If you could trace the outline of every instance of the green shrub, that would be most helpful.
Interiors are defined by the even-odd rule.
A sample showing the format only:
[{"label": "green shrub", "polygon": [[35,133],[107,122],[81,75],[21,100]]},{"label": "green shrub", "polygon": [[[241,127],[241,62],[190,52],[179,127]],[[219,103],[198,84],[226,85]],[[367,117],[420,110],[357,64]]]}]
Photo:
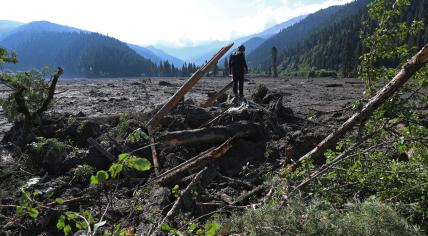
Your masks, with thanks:
[{"label": "green shrub", "polygon": [[266,205],[259,209],[246,211],[244,214],[235,214],[231,217],[223,221],[222,228],[228,228],[233,233],[238,233],[246,235],[422,235],[418,228],[412,227],[389,206],[377,201],[369,201],[362,203],[354,203],[346,205],[344,209],[336,209],[332,204],[322,201],[316,201],[306,204],[300,199],[290,199],[288,206],[280,208],[279,206],[271,205]]},{"label": "green shrub", "polygon": [[76,168],[72,169],[72,173],[74,178],[78,181],[84,182],[85,181],[92,176],[95,172],[96,171],[95,168],[89,165],[83,164],[85,165],[78,165]]}]

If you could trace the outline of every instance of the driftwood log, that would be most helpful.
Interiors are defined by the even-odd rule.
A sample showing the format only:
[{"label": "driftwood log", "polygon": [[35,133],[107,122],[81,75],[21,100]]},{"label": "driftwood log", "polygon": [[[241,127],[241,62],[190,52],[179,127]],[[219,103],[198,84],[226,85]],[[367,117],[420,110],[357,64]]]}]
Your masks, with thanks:
[{"label": "driftwood log", "polygon": [[169,145],[190,145],[203,144],[218,143],[222,142],[230,137],[241,138],[247,137],[248,138],[254,138],[263,137],[263,131],[262,127],[258,124],[245,121],[241,121],[225,126],[219,126],[211,127],[189,130],[170,132],[163,135],[159,137],[158,141],[164,144]]},{"label": "driftwood log", "polygon": [[428,43],[412,58],[405,64],[398,74],[373,97],[369,101],[360,111],[356,113],[345,122],[336,130],[329,135],[314,148],[295,162],[289,169],[293,172],[303,160],[320,156],[328,149],[334,147],[339,140],[356,125],[369,118],[376,109],[378,108],[399,89],[421,68],[428,62]]},{"label": "driftwood log", "polygon": [[232,147],[231,143],[232,139],[228,139],[228,140],[216,148],[211,148],[206,151],[187,161],[161,174],[151,181],[158,184],[164,184],[172,182],[178,180],[182,177],[186,175],[191,174],[191,172],[206,166],[213,161],[225,155]]}]

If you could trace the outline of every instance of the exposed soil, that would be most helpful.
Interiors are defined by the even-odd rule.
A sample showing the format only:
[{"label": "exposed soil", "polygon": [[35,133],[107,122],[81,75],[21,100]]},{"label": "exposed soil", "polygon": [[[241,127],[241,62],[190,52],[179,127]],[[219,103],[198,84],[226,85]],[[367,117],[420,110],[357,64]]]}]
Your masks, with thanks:
[{"label": "exposed soil", "polygon": [[[108,169],[111,161],[86,141],[92,137],[106,150],[115,156],[128,151],[152,161],[148,140],[142,139],[135,143],[131,143],[125,139],[136,129],[146,130],[145,124],[154,113],[186,80],[178,78],[164,78],[144,79],[87,80],[62,80],[58,85],[55,105],[34,134],[49,139],[25,146],[17,146],[13,144],[20,127],[10,125],[0,109],[0,137],[4,140],[1,148],[0,177],[0,235],[55,235],[59,233],[56,228],[58,217],[65,209],[76,211],[90,209],[97,213],[97,221],[107,206],[108,210],[104,218],[107,222],[106,229],[120,223],[122,227],[144,234],[154,233],[177,198],[169,189],[178,184],[183,191],[192,179],[206,165],[208,169],[204,173],[201,181],[192,187],[192,195],[184,195],[179,207],[185,218],[191,220],[224,206],[237,207],[259,202],[257,192],[264,192],[260,187],[267,175],[309,150],[352,114],[352,102],[361,97],[364,84],[354,79],[310,78],[296,78],[278,79],[250,78],[244,89],[247,102],[232,101],[231,97],[221,97],[222,102],[206,109],[199,106],[207,97],[227,84],[230,79],[220,78],[204,78],[197,85],[171,113],[161,120],[159,129],[154,135],[159,142],[157,147],[161,174],[213,147],[219,147],[226,139],[234,137],[230,142],[231,148],[219,158],[180,175],[172,181],[165,181],[154,187],[150,184],[155,176],[153,169],[142,173],[129,171],[118,180],[104,185],[89,185],[88,176],[76,174],[76,166],[85,164],[98,169]],[[38,190],[41,194],[34,196],[41,213],[37,219],[31,220],[27,217],[15,215],[15,207],[22,196],[20,189],[31,191]],[[177,218],[173,217],[166,222],[177,228],[183,226]],[[64,205],[55,204],[53,199],[61,197],[67,201]],[[0,96],[4,97],[8,94],[7,87],[0,87]],[[121,121],[126,117],[126,126],[121,129]],[[48,138],[53,138],[62,143],[58,149],[58,144]],[[29,186],[28,181],[32,178],[38,178]],[[242,197],[252,191],[253,195],[248,198]],[[321,158],[315,161],[322,165]],[[128,115],[118,116],[121,112]]]}]

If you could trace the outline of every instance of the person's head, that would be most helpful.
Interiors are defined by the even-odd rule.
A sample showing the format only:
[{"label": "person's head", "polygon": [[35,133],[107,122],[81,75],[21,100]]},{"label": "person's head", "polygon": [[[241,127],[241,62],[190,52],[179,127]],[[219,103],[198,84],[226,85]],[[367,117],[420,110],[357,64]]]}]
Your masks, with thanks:
[{"label": "person's head", "polygon": [[240,45],[238,48],[238,51],[243,52],[245,52],[245,46],[244,45]]}]

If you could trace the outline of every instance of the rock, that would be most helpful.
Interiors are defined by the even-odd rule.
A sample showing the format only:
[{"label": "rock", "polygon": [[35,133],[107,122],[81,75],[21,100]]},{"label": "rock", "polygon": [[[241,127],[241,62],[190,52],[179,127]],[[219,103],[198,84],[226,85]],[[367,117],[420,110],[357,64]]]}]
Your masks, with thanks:
[{"label": "rock", "polygon": [[207,121],[214,117],[209,112],[203,108],[195,106],[191,105],[193,106],[188,106],[188,108],[187,113],[185,110],[185,123],[191,128],[197,128],[199,127]]},{"label": "rock", "polygon": [[172,86],[174,85],[170,83],[165,81],[161,81],[157,84],[160,86],[169,86],[167,87]]},{"label": "rock", "polygon": [[154,187],[142,203],[144,206],[144,211],[139,215],[140,223],[136,228],[137,232],[145,233],[149,232],[149,231],[152,226],[151,222],[156,222],[163,218],[163,214],[166,212],[161,212],[172,202],[172,197],[170,189],[163,187]]},{"label": "rock", "polygon": [[279,93],[275,92],[270,92],[264,96],[262,100],[263,105],[264,104],[268,104],[273,101],[278,101],[276,100],[282,99],[283,95]]},{"label": "rock", "polygon": [[171,192],[168,188],[164,187],[159,187],[154,190],[151,195],[151,199],[149,202],[153,205],[151,206],[156,206],[160,208],[161,209],[167,206],[171,201]]},{"label": "rock", "polygon": [[265,97],[269,90],[268,89],[265,85],[261,84],[257,87],[257,88],[256,92],[252,95],[252,97],[254,101],[259,103],[262,102],[264,97]]},{"label": "rock", "polygon": [[98,169],[108,169],[111,163],[111,161],[97,150],[95,147],[90,146],[88,151],[84,158],[83,159],[81,164],[87,164]]},{"label": "rock", "polygon": [[136,81],[137,82],[132,82],[131,85],[139,86],[144,84],[143,83]]},{"label": "rock", "polygon": [[295,117],[292,109],[287,107],[284,107],[282,101],[280,100],[275,101],[277,102],[271,102],[269,107],[270,111],[271,111],[276,114],[280,122],[280,123],[289,122],[293,121]]},{"label": "rock", "polygon": [[41,167],[45,170],[51,175],[61,174],[64,170],[63,162],[64,162],[67,156],[73,148],[61,142],[56,139],[37,138],[36,141],[28,145],[28,153],[30,157],[31,157],[35,164]]},{"label": "rock", "polygon": [[98,137],[101,133],[100,125],[94,122],[90,121],[86,121],[79,125],[78,129],[77,127],[77,132],[76,143],[80,146],[85,146],[87,143],[87,139],[93,137],[91,138],[95,138]]},{"label": "rock", "polygon": [[80,111],[76,114],[76,117],[86,117],[86,114],[84,112]]},{"label": "rock", "polygon": [[256,165],[256,163],[260,163],[265,161],[267,159],[265,158],[266,144],[262,138],[256,141],[239,140],[235,141],[233,148],[226,153],[224,157],[220,159],[218,163],[219,169],[224,175],[229,176],[236,176],[242,171],[242,167],[248,164]]}]

